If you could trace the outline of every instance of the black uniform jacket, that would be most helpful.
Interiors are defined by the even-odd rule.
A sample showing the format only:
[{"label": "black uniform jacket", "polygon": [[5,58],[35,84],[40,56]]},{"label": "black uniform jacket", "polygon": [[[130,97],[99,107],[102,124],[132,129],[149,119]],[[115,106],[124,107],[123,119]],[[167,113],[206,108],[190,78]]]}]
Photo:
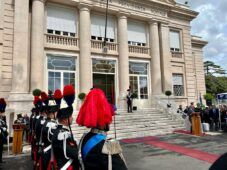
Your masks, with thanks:
[{"label": "black uniform jacket", "polygon": [[4,116],[0,116],[0,141],[3,145],[3,143],[7,143],[7,138],[8,134],[7,130],[6,117]]},{"label": "black uniform jacket", "polygon": [[56,131],[57,125],[57,124],[55,120],[48,118],[47,118],[43,126],[42,131],[42,140],[43,146],[42,159],[43,163],[42,161],[43,168],[44,170],[48,168],[47,167],[51,159],[51,147],[52,139],[55,129]]},{"label": "black uniform jacket", "polygon": [[[86,170],[108,170],[108,155],[102,153],[102,150],[105,140],[102,140],[102,141],[90,150],[87,155],[84,161],[84,165]],[[118,154],[114,155],[112,155],[112,170],[127,170],[127,168],[124,162]],[[82,151],[84,146],[86,144],[89,139],[95,135],[97,134],[95,133],[89,132],[84,138],[82,144]]]},{"label": "black uniform jacket", "polygon": [[[58,126],[53,136],[52,141],[52,145],[54,153],[55,158],[57,163],[58,168],[60,169],[70,160],[68,159],[72,159],[73,161],[71,165],[72,165],[74,170],[76,170],[79,168],[78,153],[78,148],[76,143],[72,138],[69,130],[68,127],[62,125],[58,125]],[[67,141],[66,142],[66,146],[64,149],[64,141]],[[64,137],[65,135],[65,140],[64,139],[63,135]],[[65,149],[65,154],[64,152]]]},{"label": "black uniform jacket", "polygon": [[36,117],[35,128],[36,142],[39,143],[40,141],[41,133],[43,125],[44,125],[45,119],[43,116],[39,116],[41,117]]}]

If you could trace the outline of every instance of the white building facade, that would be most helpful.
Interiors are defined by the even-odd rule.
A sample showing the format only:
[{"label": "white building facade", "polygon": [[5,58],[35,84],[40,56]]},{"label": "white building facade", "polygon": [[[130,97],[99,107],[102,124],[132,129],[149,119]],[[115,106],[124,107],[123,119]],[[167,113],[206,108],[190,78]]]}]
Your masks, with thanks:
[{"label": "white building facade", "polygon": [[199,13],[190,10],[188,6],[178,4],[173,0],[145,0],[141,1],[129,0],[109,0],[109,4],[106,40],[107,51],[103,52],[103,43],[105,35],[105,18],[106,0],[2,0],[0,6],[0,96],[7,99],[9,108],[16,112],[26,112],[30,110],[33,98],[32,93],[33,89],[38,88],[44,91],[62,89],[67,84],[74,84],[77,94],[82,92],[88,93],[91,87],[97,87],[103,89],[109,101],[116,104],[118,108],[124,109],[126,101],[124,100],[127,90],[130,86],[132,91],[138,94],[138,98],[133,101],[138,108],[151,108],[153,98],[163,96],[165,91],[169,90],[173,92],[172,101],[185,105],[193,101],[197,102],[199,94],[205,94],[205,84],[203,66],[203,55],[202,48],[208,43],[198,37],[190,36],[190,23]]}]

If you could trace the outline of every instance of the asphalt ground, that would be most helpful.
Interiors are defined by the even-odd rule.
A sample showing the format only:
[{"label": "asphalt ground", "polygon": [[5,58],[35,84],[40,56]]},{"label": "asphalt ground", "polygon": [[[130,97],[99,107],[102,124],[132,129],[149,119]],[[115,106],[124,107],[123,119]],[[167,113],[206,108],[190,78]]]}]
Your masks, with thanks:
[{"label": "asphalt ground", "polygon": [[[122,142],[122,146],[124,153],[125,158],[127,162],[129,170],[208,170],[211,165],[211,163],[192,157],[172,151],[160,148],[159,147],[146,144],[146,142],[126,143]],[[220,155],[227,152],[227,134],[221,134],[198,137],[182,134],[167,134],[165,135],[155,136],[160,139],[160,141],[164,142],[178,146],[201,151],[206,152],[211,154]],[[0,165],[0,169],[5,170],[33,170],[33,165],[28,152],[24,154],[15,156],[14,155],[6,156],[8,155],[3,156],[6,163]]]}]

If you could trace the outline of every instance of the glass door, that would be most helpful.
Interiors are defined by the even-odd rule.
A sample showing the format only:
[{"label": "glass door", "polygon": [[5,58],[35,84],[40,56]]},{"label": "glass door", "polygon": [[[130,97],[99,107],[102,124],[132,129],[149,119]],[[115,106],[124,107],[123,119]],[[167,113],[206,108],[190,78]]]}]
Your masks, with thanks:
[{"label": "glass door", "polygon": [[98,88],[104,91],[104,93],[105,93],[108,100],[111,104],[115,104],[115,85],[114,87],[115,81],[114,82],[115,78],[115,76],[114,75],[102,74],[93,74],[93,86],[96,88]]}]

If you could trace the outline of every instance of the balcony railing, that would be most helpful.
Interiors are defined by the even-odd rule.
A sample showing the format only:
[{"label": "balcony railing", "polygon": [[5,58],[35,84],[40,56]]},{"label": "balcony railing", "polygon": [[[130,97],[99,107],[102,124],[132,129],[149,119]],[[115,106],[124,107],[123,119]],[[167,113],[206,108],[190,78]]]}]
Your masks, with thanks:
[{"label": "balcony railing", "polygon": [[149,55],[149,47],[137,46],[129,45],[129,53],[134,53],[146,55]]},{"label": "balcony railing", "polygon": [[177,52],[171,51],[172,55],[173,58],[177,58],[182,59],[183,57],[183,53],[181,52]]},{"label": "balcony railing", "polygon": [[[95,50],[103,50],[103,41],[91,40],[91,48]],[[108,49],[108,51],[117,52],[117,43],[113,43],[107,42],[106,45]]]},{"label": "balcony railing", "polygon": [[44,35],[46,36],[46,42],[47,44],[56,45],[71,46],[78,47],[78,38],[65,36],[59,35],[48,34]]}]

